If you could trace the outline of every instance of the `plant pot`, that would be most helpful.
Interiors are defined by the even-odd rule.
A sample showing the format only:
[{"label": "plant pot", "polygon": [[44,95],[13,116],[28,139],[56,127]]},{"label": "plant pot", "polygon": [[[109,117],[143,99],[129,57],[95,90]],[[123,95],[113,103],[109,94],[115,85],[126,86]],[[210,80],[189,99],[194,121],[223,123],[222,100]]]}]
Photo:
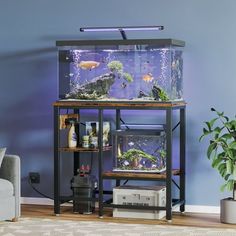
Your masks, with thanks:
[{"label": "plant pot", "polygon": [[225,198],[227,199],[222,199],[220,202],[220,220],[222,223],[235,224],[236,224],[236,201],[231,198]]}]

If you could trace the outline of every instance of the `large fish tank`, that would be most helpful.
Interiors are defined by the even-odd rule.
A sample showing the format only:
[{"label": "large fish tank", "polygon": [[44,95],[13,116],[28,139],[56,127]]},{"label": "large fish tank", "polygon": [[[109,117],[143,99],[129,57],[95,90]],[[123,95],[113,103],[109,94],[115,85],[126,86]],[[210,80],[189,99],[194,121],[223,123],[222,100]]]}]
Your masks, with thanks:
[{"label": "large fish tank", "polygon": [[128,130],[118,130],[113,132],[113,158],[114,156],[113,165],[113,171],[128,172],[135,172],[160,173],[166,170],[166,136],[164,131],[148,130],[142,130],[130,129]]},{"label": "large fish tank", "polygon": [[134,40],[92,40],[70,41],[57,41],[56,44],[58,48],[59,57],[59,98],[68,100],[127,101],[149,101],[166,102],[179,101],[183,100],[183,48],[185,44],[183,41],[171,39],[139,39]]}]

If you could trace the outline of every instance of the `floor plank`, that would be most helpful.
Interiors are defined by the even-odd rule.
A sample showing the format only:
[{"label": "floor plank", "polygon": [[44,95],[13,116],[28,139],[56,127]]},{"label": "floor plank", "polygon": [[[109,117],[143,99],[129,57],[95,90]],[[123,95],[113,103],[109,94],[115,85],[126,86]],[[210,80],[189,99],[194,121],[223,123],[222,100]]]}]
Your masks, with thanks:
[{"label": "floor plank", "polygon": [[61,213],[59,216],[55,216],[53,209],[53,206],[37,205],[22,205],[22,217],[46,218],[50,218],[68,220],[73,220],[96,221],[100,221],[122,223],[130,223],[151,224],[149,225],[156,224],[167,224],[183,226],[209,227],[220,228],[235,228],[236,230],[236,225],[224,224],[220,223],[219,214],[211,214],[189,213],[173,213],[173,219],[171,223],[164,220],[152,220],[142,219],[120,218],[116,218],[112,217],[112,213],[110,209],[106,211],[105,210],[103,218],[99,218],[97,212],[90,215],[76,214],[72,213],[72,206],[65,206],[61,207]]}]

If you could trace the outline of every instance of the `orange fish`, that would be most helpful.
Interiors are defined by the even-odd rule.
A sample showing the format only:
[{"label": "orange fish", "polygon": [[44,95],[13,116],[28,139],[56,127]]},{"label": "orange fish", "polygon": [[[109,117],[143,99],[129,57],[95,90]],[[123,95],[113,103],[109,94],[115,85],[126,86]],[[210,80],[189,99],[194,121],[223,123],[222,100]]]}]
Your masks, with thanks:
[{"label": "orange fish", "polygon": [[151,82],[154,78],[151,73],[149,73],[147,74],[142,77],[143,81],[147,82],[147,83]]},{"label": "orange fish", "polygon": [[81,61],[77,66],[85,70],[89,69],[90,70],[95,68],[99,66],[100,64],[99,62],[93,61]]}]

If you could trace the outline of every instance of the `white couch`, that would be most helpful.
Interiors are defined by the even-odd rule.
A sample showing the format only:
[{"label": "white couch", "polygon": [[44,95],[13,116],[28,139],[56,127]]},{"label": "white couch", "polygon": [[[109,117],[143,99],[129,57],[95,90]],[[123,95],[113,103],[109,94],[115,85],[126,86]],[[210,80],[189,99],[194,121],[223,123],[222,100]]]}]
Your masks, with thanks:
[{"label": "white couch", "polygon": [[5,155],[0,169],[0,221],[4,220],[8,220],[17,221],[17,220],[21,213],[20,204],[20,160],[19,156],[13,155]]}]

